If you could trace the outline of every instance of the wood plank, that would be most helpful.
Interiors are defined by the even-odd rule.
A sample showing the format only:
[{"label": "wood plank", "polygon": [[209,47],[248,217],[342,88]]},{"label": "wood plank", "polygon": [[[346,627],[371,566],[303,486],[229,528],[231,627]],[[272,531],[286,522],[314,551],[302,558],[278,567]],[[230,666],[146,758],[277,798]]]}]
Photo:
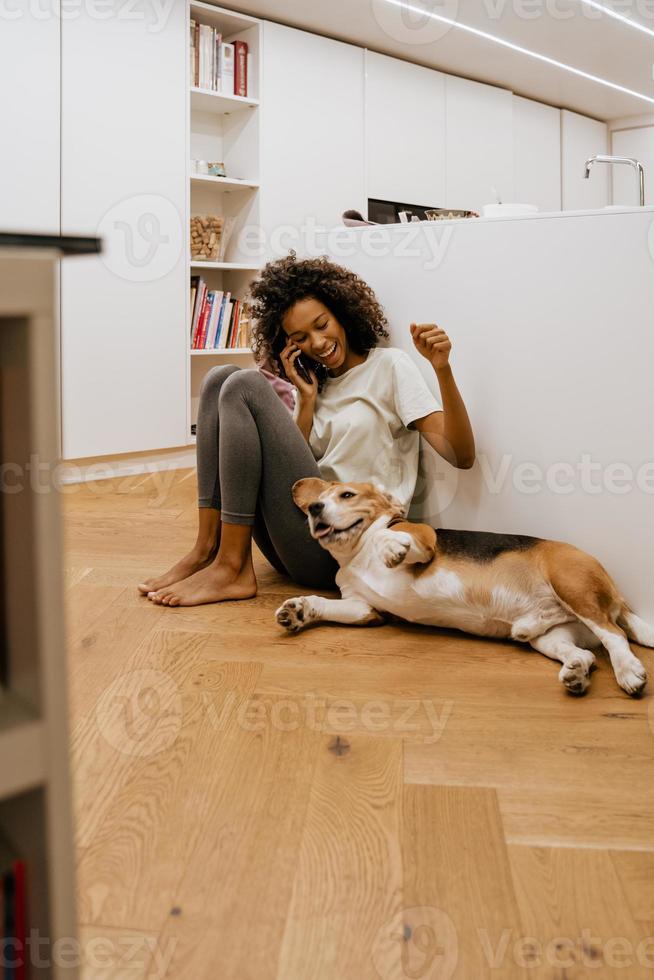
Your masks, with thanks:
[{"label": "wood plank", "polygon": [[63,584],[64,592],[71,588],[79,582],[92,571],[92,567],[67,565],[63,569]]},{"label": "wood plank", "polygon": [[99,922],[126,927],[136,921],[146,929],[154,929],[175,905],[175,893],[201,838],[207,833],[227,772],[228,754],[239,735],[239,708],[252,696],[261,667],[249,664],[205,665],[199,660],[179,681],[181,722],[174,741],[159,752],[133,758],[118,792],[114,794],[86,848],[78,869],[79,917],[85,923]]},{"label": "wood plank", "polygon": [[158,934],[133,928],[116,929],[103,924],[94,926],[80,926],[78,934],[79,952],[80,980],[143,980],[147,976],[153,980],[156,976],[160,980],[164,977],[171,950],[160,947]]},{"label": "wood plank", "polygon": [[82,601],[87,597],[89,616],[84,619],[78,618],[68,642],[69,697],[73,718],[84,717],[93,707],[104,690],[126,666],[140,645],[145,642],[153,631],[159,628],[161,621],[148,601],[127,610],[119,601],[123,589],[112,590],[113,599],[95,616],[89,614],[96,594],[105,594],[101,587],[89,585],[78,599]]},{"label": "wood plank", "polygon": [[525,963],[530,977],[545,980],[560,976],[572,980],[600,977],[604,980],[645,980],[651,978],[654,967],[654,941],[651,928],[633,920],[609,852],[603,849],[545,848],[510,845],[508,851],[519,904],[523,930],[522,934],[514,932],[505,936],[505,956]]},{"label": "wood plank", "polygon": [[498,972],[494,957],[506,930],[520,930],[520,919],[495,791],[489,789],[462,787],[406,786],[404,793],[403,861],[404,867],[404,909],[390,930],[395,942],[386,941],[387,956],[394,956],[395,973],[388,972],[388,977],[423,976],[475,980],[501,976],[503,980],[524,980],[529,975],[521,965],[509,959],[503,959]]},{"label": "wood plank", "polygon": [[[635,920],[648,923],[654,934],[654,846],[648,851],[622,851],[614,850],[610,851],[611,858],[632,914]],[[654,961],[652,967],[654,971]]]},{"label": "wood plank", "polygon": [[577,792],[568,787],[536,786],[498,790],[498,797],[508,842],[536,845],[629,849],[654,851],[654,809],[650,786],[638,785],[624,798],[604,782],[594,777],[589,785],[581,780]]},{"label": "wood plank", "polygon": [[130,775],[136,759],[154,758],[177,739],[185,719],[180,689],[199,661],[204,639],[198,635],[181,644],[176,636],[153,630],[124,664],[114,665],[111,679],[97,699],[93,708],[76,723],[72,734],[71,757],[78,844],[87,847],[94,838],[110,806]]},{"label": "wood plank", "polygon": [[323,737],[311,794],[276,979],[296,977],[306,980],[355,980],[376,977],[372,954],[379,932],[399,911],[401,895],[400,821],[401,817],[401,743],[354,737]]},{"label": "wood plank", "polygon": [[211,783],[207,791],[212,805],[173,900],[180,916],[169,918],[161,933],[161,942],[177,941],[169,975],[177,980],[215,975],[222,980],[267,980],[276,976],[276,964],[292,889],[312,777],[319,748],[319,737],[304,725],[290,732],[253,713],[245,724],[229,730],[229,736],[218,744],[211,770],[202,776]]}]

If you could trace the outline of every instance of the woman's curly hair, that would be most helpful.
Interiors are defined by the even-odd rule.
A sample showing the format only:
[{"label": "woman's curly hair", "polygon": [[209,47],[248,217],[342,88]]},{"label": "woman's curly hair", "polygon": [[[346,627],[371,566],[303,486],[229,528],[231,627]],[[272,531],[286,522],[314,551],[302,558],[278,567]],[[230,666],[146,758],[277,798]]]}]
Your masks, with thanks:
[{"label": "woman's curly hair", "polygon": [[[371,287],[352,271],[330,261],[327,256],[298,261],[295,251],[291,250],[288,256],[266,264],[259,278],[251,284],[249,292],[253,323],[252,334],[252,348],[257,363],[263,363],[278,376],[285,377],[280,354],[287,342],[287,336],[282,329],[282,317],[299,300],[314,298],[326,306],[345,331],[349,347],[358,354],[365,354],[377,345],[379,339],[388,337],[386,316]],[[320,391],[327,377],[327,370],[321,365],[317,373]]]}]

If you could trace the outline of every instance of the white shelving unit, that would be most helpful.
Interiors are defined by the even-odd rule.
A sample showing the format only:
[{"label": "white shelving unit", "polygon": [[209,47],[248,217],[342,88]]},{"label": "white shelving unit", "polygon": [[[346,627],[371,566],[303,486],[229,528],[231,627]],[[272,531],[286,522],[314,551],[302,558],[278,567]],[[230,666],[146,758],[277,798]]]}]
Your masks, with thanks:
[{"label": "white shelving unit", "polygon": [[258,182],[235,178],[227,178],[208,175],[191,173],[191,182],[202,182],[213,185],[214,191],[228,193],[240,190],[258,189],[260,185]]},{"label": "white shelving unit", "polygon": [[[202,276],[208,288],[232,292],[232,297],[243,299],[249,285],[260,269],[260,260],[248,254],[247,232],[251,228],[250,241],[260,227],[261,124],[262,22],[255,18],[196,0],[188,0],[188,18],[218,29],[226,42],[243,39],[248,45],[248,96],[244,98],[227,93],[206,91],[195,86],[189,72],[188,135],[188,153],[189,165],[187,230],[194,215],[219,215],[235,219],[223,262],[188,260],[188,276]],[[235,356],[242,365],[253,363],[250,348],[228,348],[208,350],[191,350],[191,312],[189,303],[187,327],[188,347],[188,384],[189,398],[187,424],[189,443],[193,442],[200,388],[205,372],[216,363],[226,363]],[[194,173],[191,168],[190,160],[222,161],[228,176],[223,177]],[[190,257],[190,235],[186,251]]]},{"label": "white shelving unit", "polygon": [[58,494],[52,484],[35,489],[26,475],[32,459],[52,478],[59,460],[57,444],[58,353],[55,334],[59,250],[52,249],[0,247],[0,454],[22,474],[22,492],[0,493],[0,793],[0,831],[26,865],[26,929],[44,940],[38,951],[31,945],[22,953],[28,978],[74,979],[79,975],[76,966],[65,967],[54,955],[57,940],[74,941],[76,935],[74,853],[70,784],[65,641],[61,560],[62,549]]}]

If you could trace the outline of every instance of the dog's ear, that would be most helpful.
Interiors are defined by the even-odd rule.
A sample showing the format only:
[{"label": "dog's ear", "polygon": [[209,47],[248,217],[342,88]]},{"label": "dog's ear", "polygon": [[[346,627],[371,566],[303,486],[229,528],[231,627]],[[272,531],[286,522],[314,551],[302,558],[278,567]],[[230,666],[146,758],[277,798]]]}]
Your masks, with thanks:
[{"label": "dog's ear", "polygon": [[292,486],[292,496],[295,503],[304,513],[308,513],[308,508],[311,503],[317,500],[320,495],[328,486],[328,482],[317,478],[306,478],[298,481]]},{"label": "dog's ear", "polygon": [[407,508],[400,502],[398,498],[386,489],[383,485],[379,483],[375,485],[375,489],[387,499],[391,508],[395,511],[394,516],[404,517],[406,516]]}]

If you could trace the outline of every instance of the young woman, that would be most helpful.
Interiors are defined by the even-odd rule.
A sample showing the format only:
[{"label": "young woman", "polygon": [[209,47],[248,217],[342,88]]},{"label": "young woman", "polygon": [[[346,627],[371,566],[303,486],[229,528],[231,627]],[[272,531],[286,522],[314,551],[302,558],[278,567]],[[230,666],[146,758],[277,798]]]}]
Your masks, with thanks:
[{"label": "young woman", "polygon": [[384,312],[370,287],[351,271],[328,261],[326,257],[300,261],[293,251],[285,258],[268,264],[251,288],[253,316],[253,349],[258,362],[266,360],[295,385],[298,400],[292,416],[261,372],[228,365],[211,369],[202,383],[197,424],[197,460],[199,523],[197,539],[192,551],[162,576],[140,584],[138,589],[155,603],[173,606],[252,598],[258,589],[251,557],[251,536],[272,565],[304,587],[322,590],[334,588],[337,563],[308,533],[306,518],[292,500],[291,488],[299,478],[315,476],[342,481],[377,481],[408,506],[416,485],[420,432],[442,457],[456,467],[469,468],[476,456],[469,418],[449,365],[450,342],[445,332],[434,324],[410,324],[414,348],[431,363],[438,381],[443,406],[434,398],[409,355],[399,349],[377,347],[379,340],[388,337]]}]

